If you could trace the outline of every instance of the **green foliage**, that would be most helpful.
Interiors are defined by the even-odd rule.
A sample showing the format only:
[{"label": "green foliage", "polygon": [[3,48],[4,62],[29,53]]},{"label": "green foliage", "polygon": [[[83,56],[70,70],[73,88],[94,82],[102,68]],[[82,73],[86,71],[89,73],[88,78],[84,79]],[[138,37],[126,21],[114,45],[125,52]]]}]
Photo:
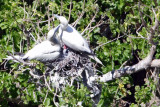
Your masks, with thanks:
[{"label": "green foliage", "polygon": [[156,87],[154,82],[153,82],[151,78],[150,77],[147,81],[146,79],[146,84],[145,82],[144,86],[139,87],[141,86],[136,86],[135,88],[136,92],[135,93],[135,97],[137,104],[145,103],[149,102],[149,101],[151,98],[153,94],[152,93],[153,90],[155,90],[155,86]]},{"label": "green foliage", "polygon": [[[103,17],[109,17],[104,22],[110,29],[111,34],[106,36],[101,36],[101,27],[96,27],[91,33],[87,30],[84,34],[86,38],[90,40],[91,47],[93,50],[96,46],[103,45],[94,51],[100,59],[104,63],[105,67],[99,68],[103,72],[101,73],[106,73],[114,69],[119,69],[125,61],[130,61],[135,65],[134,59],[133,54],[136,54],[137,59],[142,59],[146,57],[149,51],[150,46],[146,39],[138,38],[142,36],[146,38],[150,30],[144,27],[139,31],[139,36],[136,32],[142,23],[138,7],[138,1],[130,0],[98,0],[95,4],[95,0],[89,0],[84,3],[83,1],[79,0],[78,1],[72,0],[72,9],[69,23],[73,23],[79,17],[84,10],[84,15],[77,24],[76,28],[79,32],[83,32],[85,28],[90,22],[92,18],[96,13],[96,10],[99,9],[94,21],[90,26],[95,26],[99,20]],[[56,20],[52,21],[48,25],[48,17],[52,17],[52,13],[61,14],[68,19],[69,17],[69,12],[70,0],[64,0],[62,10],[61,9],[61,0],[35,0],[31,3],[24,2],[21,0],[1,0],[0,3],[0,47],[0,62],[2,63],[7,54],[7,51],[12,52],[21,52],[25,53],[29,49],[33,47],[34,41],[30,40],[30,46],[27,46],[27,37],[23,30],[23,25],[27,30],[31,29],[31,33],[33,34],[36,39],[42,38],[43,41],[50,27],[58,25],[60,23]],[[52,92],[48,92],[47,86],[39,90],[32,80],[32,82],[28,82],[31,77],[26,69],[25,74],[24,71],[18,71],[19,64],[11,62],[8,62],[8,70],[3,71],[2,69],[0,72],[0,80],[1,84],[0,88],[0,102],[2,106],[7,106],[9,98],[15,98],[20,97],[24,104],[31,105],[35,105],[50,106],[54,105],[53,98],[55,97]],[[113,100],[118,100],[123,98],[132,93],[126,89],[126,85],[129,84],[133,87],[132,77],[127,76],[117,80],[110,82],[102,84],[102,92],[100,102],[98,103],[98,107],[105,106],[112,106]],[[64,96],[58,98],[59,106],[77,106],[77,102],[83,102],[82,105],[90,107],[92,104],[91,98],[88,95],[90,94],[86,87],[81,84],[79,88],[72,86],[67,86],[63,91],[61,96]],[[133,107],[138,107],[139,104],[148,102],[150,100],[152,93],[151,93],[155,88],[155,84],[151,78],[147,84],[147,82],[142,86],[135,86],[135,100],[137,104],[132,103],[130,106]],[[151,19],[153,15],[151,8],[154,7],[157,11],[157,16],[159,16],[160,12],[159,6],[160,2],[156,2],[148,0],[142,0],[141,10],[144,14],[144,19],[148,26],[152,26]],[[45,68],[43,64],[40,64],[35,68],[44,72]],[[155,57],[159,59],[160,53],[160,48],[158,43],[157,53]],[[154,40],[159,41],[159,34],[155,32],[156,39]],[[120,39],[112,41],[114,39],[119,37],[122,36]],[[24,70],[28,67],[24,67],[23,70]],[[55,92],[54,88],[52,91]],[[10,74],[9,72],[13,70]],[[49,94],[46,96],[47,92]],[[3,98],[3,103],[1,100]]]}]

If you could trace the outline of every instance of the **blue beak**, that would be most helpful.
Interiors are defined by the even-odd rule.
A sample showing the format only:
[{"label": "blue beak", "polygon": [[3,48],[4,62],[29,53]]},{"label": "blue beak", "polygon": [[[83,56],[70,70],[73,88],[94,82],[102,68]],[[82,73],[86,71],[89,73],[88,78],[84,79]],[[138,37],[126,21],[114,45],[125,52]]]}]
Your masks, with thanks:
[{"label": "blue beak", "polygon": [[60,16],[56,14],[54,14],[54,18],[55,16],[58,20]]}]

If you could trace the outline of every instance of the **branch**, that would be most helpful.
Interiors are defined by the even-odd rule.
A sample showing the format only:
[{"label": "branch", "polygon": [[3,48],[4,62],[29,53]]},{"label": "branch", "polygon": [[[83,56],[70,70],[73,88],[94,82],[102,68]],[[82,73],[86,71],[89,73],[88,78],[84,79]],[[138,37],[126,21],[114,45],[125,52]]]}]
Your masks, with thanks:
[{"label": "branch", "polygon": [[88,31],[89,26],[91,26],[92,22],[94,22],[96,16],[99,10],[97,6],[96,12],[92,19],[88,25],[81,34],[82,36],[84,34],[87,29]]},{"label": "branch", "polygon": [[[127,66],[118,70],[114,70],[107,73],[100,77],[95,77],[91,78],[94,82],[94,79],[98,79],[101,82],[105,82],[110,81],[115,79],[129,74],[129,75],[133,73],[135,73],[141,70],[146,69],[149,67],[160,67],[160,59],[158,59],[152,60],[154,54],[156,50],[156,46],[155,43],[154,43],[152,38],[153,38],[155,31],[157,28],[159,24],[158,20],[157,20],[155,12],[153,8],[152,9],[155,16],[155,22],[154,26],[149,29],[151,29],[150,32],[148,39],[148,40],[152,45],[152,46],[148,55],[145,59],[142,60],[138,63],[132,66]],[[142,22],[143,24],[143,21]]]},{"label": "branch", "polygon": [[[47,8],[48,6],[47,10],[48,8],[47,13],[48,19],[50,19],[49,10],[50,7],[48,5]],[[48,20],[48,32],[50,29],[50,20]]]},{"label": "branch", "polygon": [[154,59],[151,63],[151,67],[160,67],[160,59]]},{"label": "branch", "polygon": [[34,74],[32,70],[31,71],[31,68],[29,72],[32,77],[38,79],[43,78],[43,75],[41,76]]},{"label": "branch", "polygon": [[61,9],[60,14],[62,17],[62,14],[63,10],[62,12],[63,6],[63,0],[61,0]]},{"label": "branch", "polygon": [[92,25],[89,29],[88,27],[89,32],[83,37],[85,37],[91,33],[94,29],[102,25],[103,23],[104,25],[104,22],[101,18],[98,23],[96,25],[92,27]]},{"label": "branch", "polygon": [[72,8],[71,10],[72,6],[72,0],[70,0],[70,5],[69,14],[68,23],[70,20],[71,12]]},{"label": "branch", "polygon": [[[47,86],[50,92],[52,92],[52,90],[50,86],[47,81],[45,74],[44,73],[44,77],[43,75],[45,82],[46,87]],[[54,93],[53,92],[53,94],[54,94]]]},{"label": "branch", "polygon": [[154,27],[153,25],[150,29],[150,33],[148,37],[148,39],[149,43],[154,44],[155,44],[155,43],[152,38],[154,37],[155,32],[159,25],[159,23],[158,19],[156,15],[156,13],[153,7],[152,6],[152,10],[155,18],[155,22]]},{"label": "branch", "polygon": [[[153,7],[152,6],[152,11],[154,15],[155,21],[154,25],[151,27],[150,26],[150,31],[148,32],[150,32],[148,36],[148,42],[153,45],[156,44],[153,40],[152,38],[154,37],[155,32],[159,25],[159,22],[155,11]],[[140,16],[142,21],[142,25],[147,29],[148,29],[147,25],[143,17],[143,13],[142,12],[140,9],[140,1],[139,1],[138,5]],[[136,32],[139,36],[138,30],[139,32],[139,28]],[[142,37],[144,36],[139,35]],[[153,24],[153,21],[152,22]],[[142,27],[142,26],[141,25],[141,27]]]},{"label": "branch", "polygon": [[160,59],[156,60],[158,59],[152,61],[153,56],[156,50],[156,46],[154,45],[153,45],[150,50],[150,52],[148,56],[144,59],[142,60],[138,63],[132,66],[127,66],[123,68],[116,70],[111,71],[101,76],[93,77],[91,77],[91,80],[94,81],[95,79],[100,81],[101,82],[107,82],[115,79],[129,74],[129,75],[137,72],[141,70],[146,69],[149,67],[158,67],[160,66],[160,62],[157,61],[160,61]]},{"label": "branch", "polygon": [[121,36],[116,38],[112,40],[102,44],[91,50],[94,50],[92,51],[97,50],[101,47],[109,43],[119,39],[127,35],[123,35]]},{"label": "branch", "polygon": [[136,32],[141,38],[146,39],[146,38],[142,36],[139,32],[140,28],[141,29],[143,25],[142,23],[141,25],[136,31]]},{"label": "branch", "polygon": [[15,60],[19,62],[24,64],[25,65],[32,66],[32,64],[24,62],[23,60],[18,59],[14,56],[8,51],[7,52],[9,56],[10,56]]},{"label": "branch", "polygon": [[142,11],[141,13],[140,6],[140,2],[139,0],[138,7],[139,11],[142,23],[143,26],[146,27],[147,27],[145,20],[143,18]]},{"label": "branch", "polygon": [[85,0],[83,1],[83,5],[81,14],[74,23],[70,24],[74,27],[76,27],[76,26],[79,21],[83,16],[85,12],[84,10],[85,6]]}]

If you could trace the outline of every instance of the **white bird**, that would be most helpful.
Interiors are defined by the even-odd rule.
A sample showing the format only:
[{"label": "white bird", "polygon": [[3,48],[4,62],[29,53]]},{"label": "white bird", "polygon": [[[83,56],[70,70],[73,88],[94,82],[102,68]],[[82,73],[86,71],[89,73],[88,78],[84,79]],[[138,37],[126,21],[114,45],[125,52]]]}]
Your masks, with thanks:
[{"label": "white bird", "polygon": [[[57,34],[55,34],[60,26],[55,27],[57,28],[51,29],[48,33],[47,40],[44,41],[36,45],[30,50],[22,57],[18,56],[15,56],[15,58],[22,60],[37,60],[42,62],[46,62],[55,60],[56,59],[60,56],[61,52],[61,49],[59,41],[57,40],[55,36]],[[9,56],[5,59],[9,60],[13,60],[14,59],[10,56]]]},{"label": "white bird", "polygon": [[57,34],[61,37],[60,38],[65,45],[74,50],[85,54],[89,57],[93,59],[97,62],[101,64],[102,65],[103,65],[101,61],[95,56],[89,47],[88,43],[87,42],[76,29],[69,24],[68,25],[68,20],[64,17],[63,16],[53,15],[59,20],[60,20],[59,34]]}]

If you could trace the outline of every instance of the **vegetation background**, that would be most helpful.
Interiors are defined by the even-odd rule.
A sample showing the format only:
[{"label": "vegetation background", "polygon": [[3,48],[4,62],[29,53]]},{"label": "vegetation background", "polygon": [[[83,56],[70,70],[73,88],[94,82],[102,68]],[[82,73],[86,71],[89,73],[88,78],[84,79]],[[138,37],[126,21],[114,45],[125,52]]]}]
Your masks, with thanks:
[{"label": "vegetation background", "polygon": [[[0,77],[0,106],[39,106],[70,106],[82,106],[91,107],[93,102],[90,97],[85,94],[89,94],[88,90],[82,83],[79,88],[72,86],[66,86],[64,90],[55,97],[56,90],[52,89],[52,93],[46,86],[42,87],[40,92],[37,85],[37,81],[33,81],[32,77],[27,70],[29,66],[23,66],[23,68],[19,68],[20,64],[11,61],[7,62],[3,59],[8,55],[8,51],[12,53],[18,52],[25,53],[34,46],[35,42],[31,36],[32,34],[37,41],[41,41],[45,39],[49,30],[59,24],[58,20],[52,21],[53,14],[57,14],[65,16],[69,21],[88,41],[92,50],[93,50],[105,66],[96,65],[96,68],[101,71],[99,75],[105,74],[110,71],[122,68],[126,66],[131,66],[136,64],[143,59],[146,58],[152,45],[147,36],[152,33],[152,27],[156,24],[155,20],[160,21],[160,0],[92,0],[26,0],[0,0]],[[159,67],[148,67],[145,69],[137,71],[133,74],[128,75],[108,82],[99,82],[102,86],[100,101],[97,105],[98,107],[111,106],[129,106],[133,107],[144,106],[155,106],[160,105],[159,94]],[[157,44],[156,52],[152,59],[158,59],[160,55],[159,41],[160,39],[159,30],[159,26],[154,30],[153,39]],[[40,63],[36,68],[42,71],[46,71],[44,65]]]}]

